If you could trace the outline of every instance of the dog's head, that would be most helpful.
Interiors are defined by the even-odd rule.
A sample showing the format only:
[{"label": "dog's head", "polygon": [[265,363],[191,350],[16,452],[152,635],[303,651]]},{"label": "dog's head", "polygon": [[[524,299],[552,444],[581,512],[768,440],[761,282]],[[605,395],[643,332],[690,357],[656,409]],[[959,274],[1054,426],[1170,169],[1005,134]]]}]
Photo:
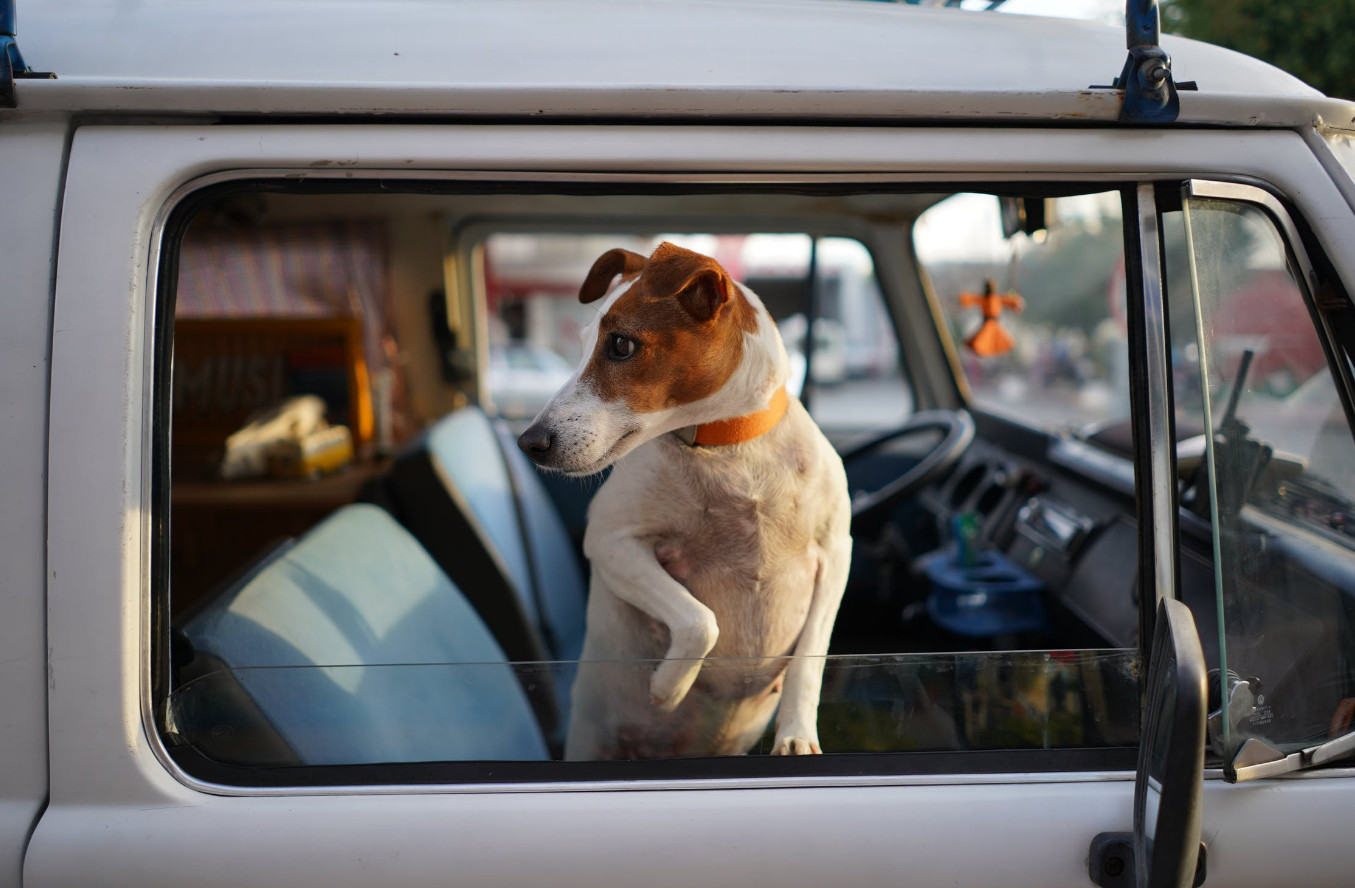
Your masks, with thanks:
[{"label": "dog's head", "polygon": [[[578,295],[582,303],[600,302],[597,318],[583,331],[584,355],[578,369],[518,440],[521,448],[539,465],[574,475],[594,474],[646,441],[676,429],[746,414],[764,408],[771,393],[785,383],[787,356],[772,318],[752,291],[734,282],[715,259],[663,242],[649,258],[621,249],[610,250],[593,263]],[[618,275],[622,283],[608,292]]]}]

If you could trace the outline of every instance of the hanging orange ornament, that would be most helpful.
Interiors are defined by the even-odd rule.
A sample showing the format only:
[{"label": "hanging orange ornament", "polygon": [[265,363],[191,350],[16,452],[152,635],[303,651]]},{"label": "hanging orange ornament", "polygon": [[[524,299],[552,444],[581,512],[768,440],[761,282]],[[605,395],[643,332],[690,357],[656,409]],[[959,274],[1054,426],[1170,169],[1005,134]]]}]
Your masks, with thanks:
[{"label": "hanging orange ornament", "polygon": [[999,323],[1004,308],[1020,313],[1024,307],[1024,299],[1016,292],[998,293],[994,279],[985,280],[984,293],[960,293],[959,298],[961,308],[977,307],[981,309],[983,321],[977,331],[966,340],[967,347],[980,357],[994,357],[1009,353],[1016,342],[1011,334]]}]

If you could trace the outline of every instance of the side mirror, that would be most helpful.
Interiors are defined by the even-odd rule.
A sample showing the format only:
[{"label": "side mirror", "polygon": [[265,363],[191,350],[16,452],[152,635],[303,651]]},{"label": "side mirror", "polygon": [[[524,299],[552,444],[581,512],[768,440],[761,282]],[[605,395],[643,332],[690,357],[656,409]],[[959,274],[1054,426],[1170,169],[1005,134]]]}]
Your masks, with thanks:
[{"label": "side mirror", "polygon": [[1196,627],[1189,609],[1178,601],[1164,600],[1159,604],[1147,677],[1147,696],[1135,784],[1133,833],[1102,833],[1092,841],[1088,872],[1094,883],[1105,888],[1187,888],[1203,884],[1205,873],[1205,850],[1200,841],[1207,699],[1205,663]]}]

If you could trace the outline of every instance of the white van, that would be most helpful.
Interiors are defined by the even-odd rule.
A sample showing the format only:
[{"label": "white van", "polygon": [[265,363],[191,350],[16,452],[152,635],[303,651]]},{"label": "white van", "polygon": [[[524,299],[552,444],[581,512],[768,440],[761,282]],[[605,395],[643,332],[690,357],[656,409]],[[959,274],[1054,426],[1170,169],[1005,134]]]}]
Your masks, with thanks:
[{"label": "white van", "polygon": [[[1355,109],[1244,55],[1157,34],[1091,24],[880,3],[805,0],[353,2],[23,0],[0,89],[0,550],[0,885],[617,885],[1330,886],[1350,883],[1355,695],[1355,147]],[[804,342],[800,396],[845,457],[855,498],[855,562],[827,661],[819,717],[824,753],[566,763],[560,746],[581,639],[587,568],[577,549],[592,484],[538,475],[511,443],[522,411],[495,409],[494,349],[546,350],[574,362],[588,310],[574,299],[589,262],[613,246],[647,251],[664,239],[703,251],[757,287],[775,318],[844,331],[816,374],[814,335]],[[318,476],[222,477],[225,439],[270,407],[284,437],[297,430],[278,405],[306,394],[324,400],[324,424],[348,429],[353,459]],[[983,318],[984,292],[1010,307]]]}]

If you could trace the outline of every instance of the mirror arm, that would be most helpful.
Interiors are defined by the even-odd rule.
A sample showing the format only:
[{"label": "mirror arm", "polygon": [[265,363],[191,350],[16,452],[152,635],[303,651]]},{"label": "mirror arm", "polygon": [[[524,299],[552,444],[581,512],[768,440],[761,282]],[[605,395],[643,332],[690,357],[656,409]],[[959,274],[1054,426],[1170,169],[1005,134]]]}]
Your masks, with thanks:
[{"label": "mirror arm", "polygon": [[1134,830],[1130,833],[1101,833],[1093,839],[1088,856],[1088,877],[1101,888],[1130,888],[1136,886],[1191,888],[1204,882],[1207,852],[1200,840],[1203,802],[1203,774],[1207,693],[1205,662],[1193,616],[1185,605],[1171,598],[1159,603],[1146,679],[1148,695],[1144,712],[1134,791]]}]

